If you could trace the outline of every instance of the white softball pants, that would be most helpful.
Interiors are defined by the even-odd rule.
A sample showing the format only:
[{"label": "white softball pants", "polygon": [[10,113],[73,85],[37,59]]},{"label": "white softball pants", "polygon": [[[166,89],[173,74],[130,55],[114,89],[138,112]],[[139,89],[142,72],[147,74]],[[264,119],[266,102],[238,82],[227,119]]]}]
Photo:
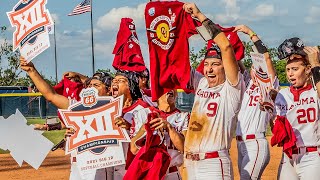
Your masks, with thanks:
[{"label": "white softball pants", "polygon": [[278,171],[278,179],[281,180],[319,180],[320,178],[320,157],[319,152],[314,151],[316,152],[311,152],[303,154],[294,155],[292,160],[284,153],[283,153],[281,162],[280,163]]},{"label": "white softball pants", "polygon": [[270,160],[270,154],[269,147],[267,139],[263,138],[259,138],[261,139],[254,139],[242,141],[237,141],[238,155],[238,166],[240,177],[241,180],[260,180],[263,173]]},{"label": "white softball pants", "polygon": [[230,158],[228,154],[226,156],[208,159],[206,159],[198,161],[193,161],[188,159],[184,159],[184,170],[183,168],[184,174],[183,179],[192,180],[233,180],[234,176],[233,172],[232,163]]}]

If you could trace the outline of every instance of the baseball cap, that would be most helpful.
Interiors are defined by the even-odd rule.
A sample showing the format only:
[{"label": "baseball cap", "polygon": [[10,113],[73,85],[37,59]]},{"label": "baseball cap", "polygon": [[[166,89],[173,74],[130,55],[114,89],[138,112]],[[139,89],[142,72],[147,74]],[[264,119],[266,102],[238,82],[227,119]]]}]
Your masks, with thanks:
[{"label": "baseball cap", "polygon": [[205,59],[209,58],[213,58],[222,59],[221,55],[221,51],[219,47],[215,44],[211,46],[207,51],[205,57]]},{"label": "baseball cap", "polygon": [[288,57],[293,54],[297,54],[300,55],[305,56],[306,54],[303,49],[304,49],[305,45],[301,39],[297,37],[293,37],[295,38],[286,39],[278,48],[278,58],[280,59],[284,59]]}]

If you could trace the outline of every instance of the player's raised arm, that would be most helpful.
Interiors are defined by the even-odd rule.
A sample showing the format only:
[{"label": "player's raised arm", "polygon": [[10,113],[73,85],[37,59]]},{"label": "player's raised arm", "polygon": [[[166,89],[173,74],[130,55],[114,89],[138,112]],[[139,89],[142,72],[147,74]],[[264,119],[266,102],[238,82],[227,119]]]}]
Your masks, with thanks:
[{"label": "player's raised arm", "polygon": [[266,46],[265,45],[254,31],[245,25],[237,25],[234,31],[237,32],[242,32],[245,34],[249,35],[250,38],[254,44],[259,53],[264,54],[264,55],[266,62],[268,70],[269,75],[270,75],[272,80],[274,80],[276,75],[276,73],[273,65],[272,62],[270,55]]},{"label": "player's raised arm", "polygon": [[32,62],[27,63],[24,57],[20,57],[20,65],[21,69],[25,71],[29,76],[34,83],[37,88],[42,95],[49,101],[59,108],[63,109],[67,109],[69,105],[69,101],[68,98],[65,97],[56,93],[52,87],[48,84],[38,72],[34,66]]},{"label": "player's raised arm", "polygon": [[226,77],[231,84],[234,85],[238,84],[238,72],[239,70],[237,62],[234,53],[233,48],[231,44],[225,35],[216,24],[215,24],[203,14],[201,12],[194,3],[185,3],[184,8],[186,12],[190,13],[192,17],[198,18],[207,31],[208,32],[206,32],[208,39],[206,40],[213,39],[216,44],[217,44],[221,51],[222,61],[224,68],[226,76]]},{"label": "player's raised arm", "polygon": [[82,82],[84,84],[86,80],[90,79],[88,78],[89,77],[82,74],[77,72],[68,71],[64,73],[63,72],[62,80],[65,76],[66,77],[69,79],[76,79],[78,81]]},{"label": "player's raised arm", "polygon": [[316,86],[318,97],[320,97],[320,66],[319,57],[320,53],[319,52],[319,48],[317,47],[305,47],[304,50],[305,53],[307,54],[306,57],[309,62],[311,66],[311,72],[313,77],[314,85]]}]

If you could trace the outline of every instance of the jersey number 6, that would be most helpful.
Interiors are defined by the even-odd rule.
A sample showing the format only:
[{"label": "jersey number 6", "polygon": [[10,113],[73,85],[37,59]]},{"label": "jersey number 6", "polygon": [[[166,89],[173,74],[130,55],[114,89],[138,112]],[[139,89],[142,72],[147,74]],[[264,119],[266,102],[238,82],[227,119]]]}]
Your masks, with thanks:
[{"label": "jersey number 6", "polygon": [[217,107],[218,107],[217,103],[213,102],[211,103],[209,103],[207,107],[207,110],[210,112],[206,113],[208,117],[214,117],[216,115],[217,111]]}]

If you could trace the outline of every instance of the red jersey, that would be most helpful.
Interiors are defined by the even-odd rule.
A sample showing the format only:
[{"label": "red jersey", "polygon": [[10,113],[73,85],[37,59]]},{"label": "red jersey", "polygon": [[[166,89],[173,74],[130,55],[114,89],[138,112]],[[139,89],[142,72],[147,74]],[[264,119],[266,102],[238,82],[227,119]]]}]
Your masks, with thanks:
[{"label": "red jersey", "polygon": [[142,55],[140,47],[138,38],[136,32],[135,24],[131,18],[122,18],[121,21],[119,30],[117,36],[116,44],[113,51],[113,54],[115,54],[114,60],[112,65],[115,69],[119,69],[123,70],[140,72],[144,71],[146,69],[144,61]]},{"label": "red jersey", "polygon": [[83,85],[82,83],[74,82],[65,77],[59,83],[53,87],[54,89],[57,93],[66,97],[69,99],[73,100],[80,101],[80,97],[79,95],[82,89],[83,89]]},{"label": "red jersey", "polygon": [[162,95],[172,89],[178,89],[180,88],[185,89],[189,80],[190,74],[189,49],[188,38],[192,35],[197,33],[195,29],[197,22],[187,13],[183,9],[183,5],[184,3],[176,1],[166,2],[156,1],[158,2],[151,2],[147,3],[145,11],[145,17],[148,41],[149,47],[150,61],[151,83],[152,101],[156,100]]}]

